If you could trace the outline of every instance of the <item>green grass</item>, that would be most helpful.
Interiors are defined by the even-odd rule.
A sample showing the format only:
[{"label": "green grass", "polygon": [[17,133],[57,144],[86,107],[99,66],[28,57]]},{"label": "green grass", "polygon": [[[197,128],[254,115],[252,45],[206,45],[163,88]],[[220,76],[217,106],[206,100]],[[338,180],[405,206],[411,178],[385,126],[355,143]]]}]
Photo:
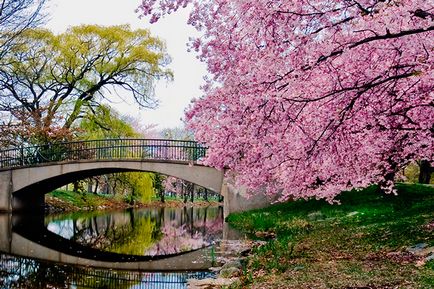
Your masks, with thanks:
[{"label": "green grass", "polygon": [[61,201],[63,206],[67,208],[68,206],[72,208],[97,208],[101,206],[111,206],[116,203],[122,202],[121,201],[112,196],[101,195],[97,194],[82,192],[79,193],[71,191],[61,190],[56,190],[46,195],[49,197],[54,197]]},{"label": "green grass", "polygon": [[418,264],[418,259],[407,252],[406,247],[420,243],[425,243],[429,246],[434,246],[434,230],[427,229],[427,224],[434,223],[434,188],[429,186],[398,184],[398,196],[381,194],[375,186],[359,191],[344,192],[339,197],[341,205],[331,205],[323,201],[300,201],[278,204],[265,209],[230,215],[227,222],[254,237],[257,231],[276,233],[276,239],[269,241],[266,245],[253,250],[253,255],[248,258],[242,280],[244,287],[250,286],[259,288],[434,288],[434,262],[430,261],[424,265]]}]

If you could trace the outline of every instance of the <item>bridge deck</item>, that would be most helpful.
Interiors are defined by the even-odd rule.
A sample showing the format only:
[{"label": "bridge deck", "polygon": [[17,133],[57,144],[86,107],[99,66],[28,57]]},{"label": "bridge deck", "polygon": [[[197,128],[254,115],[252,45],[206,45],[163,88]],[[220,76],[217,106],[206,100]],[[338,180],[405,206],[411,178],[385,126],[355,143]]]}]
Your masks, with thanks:
[{"label": "bridge deck", "polygon": [[103,140],[95,140],[68,142],[51,143],[34,146],[25,146],[3,150],[0,150],[0,169],[5,169],[32,166],[54,162],[85,160],[153,160],[160,161],[162,160],[195,163],[206,155],[207,148],[194,141],[182,140],[152,139],[107,139]]}]

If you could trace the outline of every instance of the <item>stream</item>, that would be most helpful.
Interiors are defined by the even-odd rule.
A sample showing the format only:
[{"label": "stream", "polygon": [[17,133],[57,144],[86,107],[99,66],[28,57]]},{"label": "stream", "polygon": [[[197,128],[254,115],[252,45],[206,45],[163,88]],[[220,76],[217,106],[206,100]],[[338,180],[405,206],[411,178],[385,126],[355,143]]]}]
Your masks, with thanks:
[{"label": "stream", "polygon": [[223,223],[223,207],[193,207],[171,208],[158,208],[132,209],[108,212],[77,212],[65,214],[43,216],[35,215],[0,214],[0,288],[118,288],[187,288],[187,279],[197,279],[212,278],[215,274],[208,269],[215,265],[219,243],[227,233]]}]

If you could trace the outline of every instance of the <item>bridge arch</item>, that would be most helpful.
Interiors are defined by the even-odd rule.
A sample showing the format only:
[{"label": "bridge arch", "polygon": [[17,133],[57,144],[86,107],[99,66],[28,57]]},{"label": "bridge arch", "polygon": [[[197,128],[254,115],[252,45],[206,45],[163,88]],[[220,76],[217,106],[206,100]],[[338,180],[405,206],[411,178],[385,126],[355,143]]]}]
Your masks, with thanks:
[{"label": "bridge arch", "polygon": [[14,210],[30,210],[34,208],[42,207],[44,200],[44,194],[57,188],[77,180],[93,176],[112,173],[133,171],[140,172],[154,172],[176,177],[196,184],[217,192],[221,192],[224,173],[213,168],[200,165],[192,165],[185,162],[160,161],[116,160],[84,160],[82,161],[66,162],[45,164],[37,166],[21,168],[16,168],[9,171],[0,172],[0,179],[2,174],[8,174],[10,178],[10,187],[9,189],[11,197],[9,206]]},{"label": "bridge arch", "polygon": [[76,180],[92,176],[118,172],[137,171],[160,173],[180,178],[217,192],[221,192],[223,177],[223,172],[215,169],[197,164],[199,159],[204,158],[207,149],[194,141],[157,139],[105,139],[98,140],[52,143],[35,146],[13,148],[0,151],[0,211],[8,211],[24,209],[30,209],[42,203],[44,193]]},{"label": "bridge arch", "polygon": [[266,206],[270,203],[261,192],[253,198],[248,198],[243,188],[237,188],[230,186],[231,180],[224,179],[224,172],[214,168],[198,165],[200,159],[206,156],[207,148],[194,141],[158,139],[104,139],[98,140],[52,143],[36,146],[12,148],[0,151],[0,211],[27,210],[43,204],[44,200],[44,193],[76,180],[96,175],[118,172],[135,171],[156,172],[177,177],[197,184],[220,193],[224,196],[224,216],[226,217],[229,213]]}]

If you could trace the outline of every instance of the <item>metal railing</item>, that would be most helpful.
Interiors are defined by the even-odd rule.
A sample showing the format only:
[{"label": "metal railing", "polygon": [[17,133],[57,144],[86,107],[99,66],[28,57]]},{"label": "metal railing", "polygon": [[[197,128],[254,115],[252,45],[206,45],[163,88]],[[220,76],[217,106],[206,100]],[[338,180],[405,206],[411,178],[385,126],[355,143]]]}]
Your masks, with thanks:
[{"label": "metal railing", "polygon": [[0,150],[0,169],[37,165],[45,163],[66,161],[85,160],[160,160],[190,162],[196,162],[206,155],[206,148],[194,141],[158,139],[106,139],[104,140],[95,140],[51,143],[42,145],[21,147],[3,150]]}]

